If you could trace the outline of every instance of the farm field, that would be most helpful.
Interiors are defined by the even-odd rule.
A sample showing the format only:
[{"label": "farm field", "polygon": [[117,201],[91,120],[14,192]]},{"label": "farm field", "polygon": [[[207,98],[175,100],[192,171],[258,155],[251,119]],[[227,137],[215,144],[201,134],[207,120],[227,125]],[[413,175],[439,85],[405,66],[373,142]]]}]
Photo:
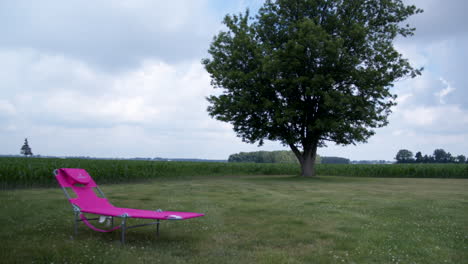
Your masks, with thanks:
[{"label": "farm field", "polygon": [[[2,263],[438,263],[466,263],[468,259],[468,181],[464,179],[437,179],[348,177],[322,176],[312,179],[281,175],[258,175],[254,176],[186,177],[162,177],[156,180],[127,184],[101,184],[102,189],[113,204],[124,207],[204,212],[206,217],[184,221],[162,222],[160,238],[155,238],[155,226],[130,229],[127,234],[127,245],[121,246],[119,240],[120,232],[96,233],[81,223],[77,239],[71,241],[73,213],[60,188],[41,188],[8,190],[0,191],[0,255]],[[129,224],[138,224],[139,220],[131,219]]]}]

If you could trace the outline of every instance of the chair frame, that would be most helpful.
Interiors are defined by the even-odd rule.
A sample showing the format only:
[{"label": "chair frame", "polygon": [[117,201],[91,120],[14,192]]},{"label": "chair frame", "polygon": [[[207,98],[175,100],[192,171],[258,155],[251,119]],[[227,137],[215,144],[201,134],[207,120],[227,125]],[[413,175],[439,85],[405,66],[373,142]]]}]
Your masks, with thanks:
[{"label": "chair frame", "polygon": [[[128,229],[152,225],[156,225],[156,236],[159,237],[160,233],[160,225],[161,221],[159,219],[155,222],[130,226],[127,226],[127,219],[130,218],[127,214],[124,214],[119,216],[115,216],[115,217],[121,218],[121,222],[120,226],[121,230],[121,238],[120,240],[122,244],[125,244],[126,232]],[[76,238],[78,234],[78,223],[85,221],[79,217],[82,214],[81,209],[76,205],[71,203],[74,214],[74,236],[71,238]],[[60,186],[68,200],[72,199],[65,187]],[[102,190],[97,186],[95,187],[99,193],[102,197],[107,199],[104,194]],[[114,228],[114,216],[105,216],[110,217],[111,221],[111,227]],[[99,220],[99,216],[98,218],[90,218],[85,220]],[[53,171],[55,177],[58,173],[57,169]]]}]

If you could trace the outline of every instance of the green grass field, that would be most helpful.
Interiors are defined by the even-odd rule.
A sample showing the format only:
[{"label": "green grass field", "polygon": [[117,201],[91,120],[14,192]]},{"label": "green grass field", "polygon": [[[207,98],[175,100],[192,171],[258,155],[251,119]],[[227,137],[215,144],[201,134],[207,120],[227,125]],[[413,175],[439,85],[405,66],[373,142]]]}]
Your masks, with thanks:
[{"label": "green grass field", "polygon": [[[204,212],[206,217],[186,221],[164,222],[161,228],[161,237],[155,238],[155,226],[132,229],[128,230],[126,246],[120,246],[119,232],[102,234],[92,231],[84,225],[80,225],[78,238],[71,241],[72,227],[72,209],[59,188],[11,190],[0,192],[0,263],[7,263],[438,263],[468,263],[468,181],[464,179],[365,178],[327,176],[309,179],[287,176],[244,176],[206,177],[200,176],[195,178],[184,177],[174,178],[165,177],[144,183],[101,185],[108,198],[117,206],[147,209],[159,209]],[[129,224],[136,224],[141,222],[132,218]]]}]

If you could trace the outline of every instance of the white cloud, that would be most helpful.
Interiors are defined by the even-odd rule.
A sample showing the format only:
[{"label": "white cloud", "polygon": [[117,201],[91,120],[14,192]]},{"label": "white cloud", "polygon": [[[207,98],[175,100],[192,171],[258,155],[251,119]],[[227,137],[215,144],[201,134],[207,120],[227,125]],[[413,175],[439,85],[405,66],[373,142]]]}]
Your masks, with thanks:
[{"label": "white cloud", "polygon": [[0,101],[0,108],[10,114],[18,110],[28,115],[34,115],[39,113],[43,119],[57,119],[83,122],[87,120],[106,123],[134,122],[144,124],[150,124],[157,120],[168,120],[175,114],[185,114],[191,117],[206,117],[205,109],[206,105],[204,97],[212,90],[209,81],[209,76],[198,61],[171,65],[160,61],[147,60],[135,69],[114,75],[101,72],[82,62],[60,56],[47,55],[36,53],[30,50],[30,56],[23,56],[20,51],[4,51],[0,54],[8,53],[12,56],[23,57],[16,60],[18,64],[17,70],[10,74],[8,82],[16,85],[11,89],[2,89],[3,95],[8,97]]},{"label": "white cloud", "polygon": [[400,106],[404,104],[411,99],[412,96],[413,98],[413,94],[409,93],[410,94],[403,94],[398,96],[396,100],[398,106]]},{"label": "white cloud", "polygon": [[439,131],[452,131],[452,133],[460,133],[468,127],[468,111],[456,105],[440,105],[438,106],[429,107],[419,106],[411,106],[396,112],[394,117],[391,118],[395,121],[402,121],[405,126],[415,129],[420,128],[425,128],[436,132]]},{"label": "white cloud", "polygon": [[437,109],[432,108],[418,107],[416,108],[412,108],[405,110],[404,109],[401,113],[404,119],[408,124],[413,125],[417,125],[422,126],[429,125],[433,124],[435,120],[439,118],[439,112],[435,110]]},{"label": "white cloud", "polygon": [[[7,54],[18,65],[7,81],[14,84],[13,91],[1,88],[0,109],[9,114],[8,124],[0,131],[0,140],[8,143],[3,151],[15,154],[17,146],[13,142],[19,142],[25,137],[29,138],[36,154],[107,156],[132,157],[146,156],[217,158],[222,159],[233,153],[241,150],[256,149],[255,145],[244,144],[234,134],[230,125],[211,119],[206,111],[208,104],[205,97],[213,92],[209,76],[199,61],[188,61],[183,63],[171,64],[156,60],[144,60],[137,68],[113,74],[102,72],[84,62],[62,56],[43,54],[31,49],[25,54],[17,50],[0,51],[0,56]],[[6,68],[8,61],[0,62],[0,68]],[[272,149],[277,149],[278,145],[274,143]],[[4,87],[0,79],[0,87]]]},{"label": "white cloud", "polygon": [[17,0],[15,1],[0,1],[0,17],[4,25],[9,25],[0,28],[1,41],[0,48],[30,48],[38,50],[42,53],[59,54],[95,65],[106,71],[125,70],[135,67],[143,60],[147,58],[153,58],[163,60],[172,63],[187,60],[198,59],[206,53],[209,41],[216,32],[222,19],[221,15],[211,11],[209,4],[212,0],[175,0],[171,1],[159,0],[114,1],[108,0],[98,0],[91,3],[85,3],[81,1],[58,1],[54,0],[34,1]]},{"label": "white cloud", "polygon": [[442,104],[446,104],[445,99],[446,96],[456,90],[455,89],[455,88],[451,86],[449,82],[441,77],[439,79],[446,87],[439,91],[434,94],[439,98],[439,102]]}]

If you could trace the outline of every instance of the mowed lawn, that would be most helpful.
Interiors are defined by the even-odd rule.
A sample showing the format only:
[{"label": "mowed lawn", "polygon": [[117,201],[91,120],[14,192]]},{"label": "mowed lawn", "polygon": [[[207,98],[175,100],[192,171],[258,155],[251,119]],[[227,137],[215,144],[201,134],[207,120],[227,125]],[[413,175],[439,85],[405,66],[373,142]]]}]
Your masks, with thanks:
[{"label": "mowed lawn", "polygon": [[[59,188],[0,191],[0,263],[7,263],[438,263],[468,263],[468,180],[458,179],[427,179],[320,177],[313,179],[282,176],[244,176],[230,177],[165,178],[145,183],[110,185],[100,186],[114,205],[123,207],[204,212],[206,217],[184,221],[162,222],[160,238],[155,237],[155,226],[142,227],[128,230],[126,246],[119,245],[120,232],[100,233],[92,231],[83,224],[79,225],[79,235],[75,240],[71,240],[73,214],[70,205]],[[129,224],[138,224],[146,221],[130,219]]]}]

